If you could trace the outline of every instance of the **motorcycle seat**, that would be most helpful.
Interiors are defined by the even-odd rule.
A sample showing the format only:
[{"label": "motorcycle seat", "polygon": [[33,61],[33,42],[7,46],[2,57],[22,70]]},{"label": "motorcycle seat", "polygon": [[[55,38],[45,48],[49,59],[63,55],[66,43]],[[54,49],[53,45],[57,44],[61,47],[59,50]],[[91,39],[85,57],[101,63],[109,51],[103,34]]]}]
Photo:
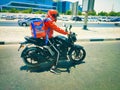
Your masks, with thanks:
[{"label": "motorcycle seat", "polygon": [[32,43],[36,45],[43,46],[45,44],[45,40],[40,38],[36,38],[28,36],[26,36],[25,39],[26,40],[30,43]]}]

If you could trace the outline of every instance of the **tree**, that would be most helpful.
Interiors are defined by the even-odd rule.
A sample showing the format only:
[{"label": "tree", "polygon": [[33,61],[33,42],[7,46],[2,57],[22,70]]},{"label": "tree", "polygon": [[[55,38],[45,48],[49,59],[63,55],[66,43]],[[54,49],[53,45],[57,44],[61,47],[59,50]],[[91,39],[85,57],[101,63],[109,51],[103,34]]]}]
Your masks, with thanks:
[{"label": "tree", "polygon": [[101,12],[97,14],[100,16],[108,16],[108,13],[106,12],[101,11]]},{"label": "tree", "polygon": [[72,13],[70,10],[66,12],[67,15],[71,15]]},{"label": "tree", "polygon": [[8,11],[11,13],[18,13],[19,12],[16,8],[12,8]]},{"label": "tree", "polygon": [[109,14],[109,16],[117,16],[117,13],[113,11],[112,10]]},{"label": "tree", "polygon": [[95,11],[92,11],[88,12],[88,16],[89,15],[95,16],[96,14],[96,12]]},{"label": "tree", "polygon": [[120,16],[120,12],[119,13],[118,11],[117,16]]},{"label": "tree", "polygon": [[23,13],[32,13],[32,8],[30,8],[28,9],[20,11]]},{"label": "tree", "polygon": [[36,14],[43,14],[46,13],[40,10],[37,11],[33,13]]},{"label": "tree", "polygon": [[82,12],[80,11],[78,11],[78,15],[82,15]]},{"label": "tree", "polygon": [[2,12],[8,12],[8,10],[4,9],[2,10],[0,11]]}]

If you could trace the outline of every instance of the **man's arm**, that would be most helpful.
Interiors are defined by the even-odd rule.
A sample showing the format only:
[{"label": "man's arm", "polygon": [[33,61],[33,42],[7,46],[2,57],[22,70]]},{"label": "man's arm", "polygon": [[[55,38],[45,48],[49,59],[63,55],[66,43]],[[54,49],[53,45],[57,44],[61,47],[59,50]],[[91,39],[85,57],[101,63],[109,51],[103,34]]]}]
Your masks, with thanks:
[{"label": "man's arm", "polygon": [[49,21],[47,22],[50,28],[60,33],[65,35],[69,33],[60,28],[51,21]]}]

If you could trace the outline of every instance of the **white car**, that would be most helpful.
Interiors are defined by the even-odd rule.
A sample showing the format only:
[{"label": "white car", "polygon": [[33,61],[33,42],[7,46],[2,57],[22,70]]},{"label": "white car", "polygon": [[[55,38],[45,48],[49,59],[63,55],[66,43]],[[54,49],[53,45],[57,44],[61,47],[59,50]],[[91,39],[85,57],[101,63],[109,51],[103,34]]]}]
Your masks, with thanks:
[{"label": "white car", "polygon": [[18,25],[21,26],[29,26],[30,25],[32,21],[37,20],[41,20],[41,18],[27,18],[19,20],[18,21]]},{"label": "white car", "polygon": [[70,20],[66,17],[62,17],[62,21],[67,21]]}]

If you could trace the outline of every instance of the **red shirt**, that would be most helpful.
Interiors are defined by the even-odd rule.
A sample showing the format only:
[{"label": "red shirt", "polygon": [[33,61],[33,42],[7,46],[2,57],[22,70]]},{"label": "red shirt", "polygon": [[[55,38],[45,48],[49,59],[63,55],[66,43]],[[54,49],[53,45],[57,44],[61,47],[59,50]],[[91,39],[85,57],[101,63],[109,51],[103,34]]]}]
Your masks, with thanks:
[{"label": "red shirt", "polygon": [[58,27],[55,23],[55,21],[54,21],[49,18],[44,22],[43,30],[46,30],[47,33],[48,27],[50,29],[49,32],[48,37],[51,38],[53,37],[53,34],[54,30],[60,33],[65,35],[69,33],[67,32],[66,32],[62,29]]}]

